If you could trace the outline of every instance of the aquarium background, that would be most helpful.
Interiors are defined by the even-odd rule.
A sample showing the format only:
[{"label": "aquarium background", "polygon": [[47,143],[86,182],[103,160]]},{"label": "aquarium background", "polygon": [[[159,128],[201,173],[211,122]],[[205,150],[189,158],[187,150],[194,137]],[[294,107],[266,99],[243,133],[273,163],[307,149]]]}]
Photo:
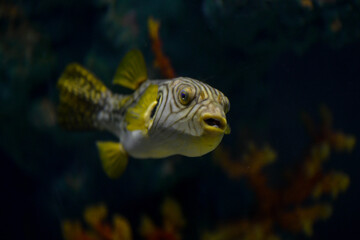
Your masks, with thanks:
[{"label": "aquarium background", "polygon": [[[220,239],[349,239],[360,234],[357,222],[360,212],[360,177],[358,173],[360,152],[356,141],[360,131],[360,0],[191,0],[153,1],[107,0],[42,0],[32,1],[2,0],[0,4],[0,144],[2,198],[1,239],[151,239]],[[115,92],[132,93],[127,89],[111,84],[118,63],[128,50],[138,48],[143,52],[151,79],[168,78],[166,69],[173,69],[175,76],[187,76],[201,80],[222,91],[230,99],[231,107],[228,118],[233,133],[225,136],[219,148],[203,157],[191,158],[176,156],[164,159],[131,160],[123,176],[116,180],[108,179],[102,170],[95,145],[96,140],[116,140],[112,135],[102,132],[69,132],[58,127],[56,119],[56,109],[58,102],[57,80],[68,63],[79,62],[98,76]],[[158,40],[148,33],[155,31],[149,24],[149,18],[159,22]],[[160,61],[157,55],[169,60],[169,66]]]}]

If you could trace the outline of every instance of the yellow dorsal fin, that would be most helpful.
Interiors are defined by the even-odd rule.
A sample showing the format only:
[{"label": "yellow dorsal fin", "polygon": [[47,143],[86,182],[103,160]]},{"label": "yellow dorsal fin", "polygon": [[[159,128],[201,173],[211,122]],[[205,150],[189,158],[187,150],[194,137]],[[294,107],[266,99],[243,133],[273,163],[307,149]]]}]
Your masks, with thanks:
[{"label": "yellow dorsal fin", "polygon": [[104,142],[98,141],[97,144],[98,149],[102,165],[103,168],[107,176],[114,179],[120,177],[124,171],[127,165],[128,161],[128,155],[123,147],[122,143],[107,141],[109,142]]},{"label": "yellow dorsal fin", "polygon": [[133,49],[127,53],[120,63],[115,75],[113,82],[114,84],[118,84],[133,90],[137,89],[141,83],[147,80],[147,71],[145,62],[142,54],[138,49]]},{"label": "yellow dorsal fin", "polygon": [[125,120],[127,124],[127,129],[130,131],[138,130],[142,130],[146,132],[148,128],[151,124],[150,116],[153,109],[156,106],[157,102],[157,98],[158,86],[156,85],[150,85],[144,92],[135,106],[128,109],[126,114],[125,116]]}]

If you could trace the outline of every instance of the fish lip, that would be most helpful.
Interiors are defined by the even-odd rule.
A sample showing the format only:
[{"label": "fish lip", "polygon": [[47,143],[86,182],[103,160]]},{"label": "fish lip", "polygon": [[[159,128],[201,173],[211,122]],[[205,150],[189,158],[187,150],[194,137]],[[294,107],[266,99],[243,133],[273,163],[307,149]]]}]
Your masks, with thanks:
[{"label": "fish lip", "polygon": [[225,118],[221,116],[213,114],[204,114],[201,118],[201,122],[204,129],[205,130],[209,132],[218,133],[224,133],[225,130],[227,125],[227,122]]}]

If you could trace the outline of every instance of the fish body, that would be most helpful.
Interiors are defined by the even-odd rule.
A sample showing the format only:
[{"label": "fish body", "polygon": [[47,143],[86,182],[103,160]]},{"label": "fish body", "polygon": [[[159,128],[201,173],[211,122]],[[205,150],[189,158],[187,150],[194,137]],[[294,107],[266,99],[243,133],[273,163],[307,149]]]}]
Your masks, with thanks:
[{"label": "fish body", "polygon": [[76,63],[68,65],[58,82],[58,87],[60,91],[59,120],[60,124],[66,128],[76,130],[88,130],[92,129],[107,130],[119,138],[120,142],[101,142],[97,144],[104,169],[108,176],[114,178],[120,176],[127,164],[128,155],[137,158],[162,158],[177,154],[192,157],[201,156],[215,149],[221,141],[224,134],[229,133],[230,128],[227,123],[226,114],[229,110],[229,101],[225,95],[218,90],[198,80],[182,77],[164,80],[151,80],[147,78],[145,63],[141,54],[138,50],[132,50],[124,57],[114,77],[114,83],[127,87],[134,90],[133,94],[129,95],[116,94],[107,89],[105,85],[86,69]]}]

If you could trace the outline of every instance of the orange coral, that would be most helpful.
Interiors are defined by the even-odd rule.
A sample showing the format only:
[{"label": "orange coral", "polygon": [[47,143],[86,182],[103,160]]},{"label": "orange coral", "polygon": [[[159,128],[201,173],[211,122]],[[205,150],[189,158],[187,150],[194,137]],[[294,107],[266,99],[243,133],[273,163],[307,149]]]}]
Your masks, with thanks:
[{"label": "orange coral", "polygon": [[132,240],[132,235],[131,228],[129,222],[124,218],[116,214],[113,218],[113,224],[106,223],[105,219],[107,216],[107,207],[103,204],[99,204],[101,205],[90,206],[85,209],[84,214],[84,219],[90,228],[89,230],[84,230],[80,222],[78,221],[65,220],[62,224],[62,228],[63,236],[65,240]]},{"label": "orange coral", "polygon": [[244,175],[250,176],[255,174],[259,172],[265,166],[275,161],[276,157],[275,151],[268,146],[267,146],[262,149],[258,149],[255,145],[251,143],[248,147],[248,152],[242,155],[239,161],[231,161],[230,157],[226,151],[220,147],[216,149],[214,153],[215,159],[219,160],[219,164],[225,169],[226,169],[229,176],[235,178],[241,176],[246,176]]},{"label": "orange coral", "polygon": [[279,220],[280,225],[286,229],[290,230],[294,232],[304,232],[307,236],[311,236],[313,232],[313,228],[314,222],[320,219],[326,219],[331,216],[332,208],[329,204],[319,204],[309,207],[298,207],[291,211],[282,214]]},{"label": "orange coral", "polygon": [[[325,107],[321,107],[320,110],[322,121],[320,127],[316,127],[312,120],[307,114],[303,114],[303,119],[312,142],[302,162],[288,175],[287,186],[277,189],[269,186],[267,177],[263,173],[263,168],[267,165],[274,162],[276,158],[276,154],[270,147],[258,148],[250,144],[249,152],[243,155],[238,159],[233,160],[229,153],[221,148],[215,152],[214,158],[231,178],[245,177],[248,181],[251,188],[255,193],[257,201],[256,214],[250,219],[244,219],[237,223],[232,223],[226,228],[219,228],[219,230],[212,233],[208,233],[204,239],[231,239],[235,236],[244,239],[272,239],[277,237],[273,232],[274,226],[279,226],[283,229],[293,232],[302,232],[308,236],[312,235],[314,223],[319,220],[328,218],[331,214],[333,208],[328,204],[316,204],[312,206],[305,207],[301,206],[305,200],[314,199],[318,199],[325,194],[331,194],[333,198],[337,197],[340,192],[344,192],[348,188],[350,181],[349,177],[344,173],[333,171],[329,173],[325,173],[323,169],[323,164],[329,159],[331,151],[344,152],[351,152],[355,145],[355,137],[332,129],[332,117],[330,111]],[[252,230],[255,225],[259,228],[257,237],[245,237],[251,235]],[[208,236],[223,236],[220,238],[212,238]],[[241,227],[247,225],[252,226],[247,228]],[[243,231],[238,229],[246,229]],[[225,237],[229,235],[233,237]]]},{"label": "orange coral", "polygon": [[65,240],[95,240],[99,239],[95,237],[91,235],[91,234],[84,231],[80,222],[76,221],[72,221],[66,220],[62,222],[62,228],[63,236]]},{"label": "orange coral", "polygon": [[[105,221],[107,217],[108,213],[107,207],[103,204],[96,205],[87,207],[84,212],[84,220],[89,228],[83,228],[82,224],[78,221],[66,220],[62,221],[62,229],[64,240],[132,240],[132,233],[130,225],[126,218],[119,215],[114,215],[112,225]],[[155,226],[151,219],[146,216],[143,217],[140,230],[140,234],[146,239],[151,240],[180,240],[181,238],[180,230],[184,227],[185,221],[180,207],[177,202],[167,197],[162,206],[163,226],[162,228]]]},{"label": "orange coral", "polygon": [[262,222],[258,222],[254,223],[247,220],[241,220],[241,221],[234,223],[230,225],[221,227],[218,231],[214,232],[207,232],[203,234],[202,239],[205,240],[221,240],[232,239],[253,240],[279,240],[280,238],[274,234],[273,234],[271,229],[272,227],[269,221]]},{"label": "orange coral", "polygon": [[169,198],[167,198],[164,202],[162,206],[163,224],[163,228],[156,227],[150,218],[146,216],[143,217],[141,225],[140,233],[145,239],[150,240],[181,240],[180,230],[184,227],[185,223],[184,217],[183,217],[181,209],[177,202]]},{"label": "orange coral", "polygon": [[313,195],[314,198],[318,198],[326,193],[330,193],[334,199],[335,198],[336,198],[340,192],[345,192],[348,187],[350,183],[350,179],[346,174],[339,172],[334,171],[330,173],[325,175],[317,184],[314,188]]},{"label": "orange coral", "polygon": [[159,68],[163,76],[167,78],[173,78],[175,77],[175,73],[171,65],[169,58],[163,53],[161,40],[159,36],[160,22],[149,16],[148,20],[148,24],[149,36],[152,42],[152,50],[155,56],[155,60],[154,63],[155,67]]},{"label": "orange coral", "polygon": [[314,6],[313,7],[313,3],[312,0],[300,0],[300,5],[305,8],[307,8],[311,10],[312,10]]}]

